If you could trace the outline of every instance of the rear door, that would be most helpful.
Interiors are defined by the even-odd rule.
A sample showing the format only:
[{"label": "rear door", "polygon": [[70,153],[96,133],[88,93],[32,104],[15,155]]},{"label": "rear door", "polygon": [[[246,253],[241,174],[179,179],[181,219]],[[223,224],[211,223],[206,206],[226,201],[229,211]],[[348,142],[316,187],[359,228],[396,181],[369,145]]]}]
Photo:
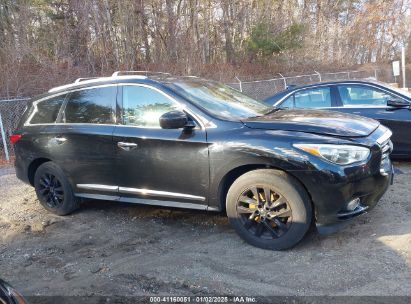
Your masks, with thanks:
[{"label": "rear door", "polygon": [[55,138],[61,135],[61,125],[56,123],[60,112],[68,95],[67,93],[62,93],[34,101],[32,105],[26,111],[18,127],[24,135],[22,139],[14,147],[16,150],[16,163],[22,164],[24,163],[28,165],[34,160],[38,158],[43,158],[55,160],[55,158],[59,158],[55,152],[59,152],[61,150],[56,144]]},{"label": "rear door", "polygon": [[117,192],[115,185],[114,162],[114,150],[112,137],[116,121],[115,109],[117,90],[117,84],[107,85],[87,88],[74,91],[70,93],[66,101],[60,118],[59,131],[52,142],[56,162],[66,171],[72,182],[77,187],[76,192],[83,193],[113,194]]},{"label": "rear door", "polygon": [[[116,127],[114,134],[116,161],[117,184],[123,201],[133,202],[142,198],[156,200],[153,204],[204,209],[207,207],[205,200],[209,182],[209,172],[208,149],[206,131],[197,120],[186,111],[196,125],[195,129],[161,129],[159,122],[159,117],[166,112],[183,108],[177,101],[160,90],[151,86],[134,84],[122,86],[122,106],[121,124]],[[138,201],[144,203],[149,201]]]},{"label": "rear door", "polygon": [[411,128],[411,111],[407,108],[395,108],[387,106],[387,101],[391,99],[399,99],[399,97],[395,96],[389,92],[382,89],[371,86],[360,84],[342,84],[336,86],[338,93],[338,102],[339,106],[334,109],[344,112],[368,117],[379,120],[382,124],[390,128],[393,133],[392,140],[394,144],[393,154],[400,155],[410,154],[411,150],[411,138],[408,133]]}]

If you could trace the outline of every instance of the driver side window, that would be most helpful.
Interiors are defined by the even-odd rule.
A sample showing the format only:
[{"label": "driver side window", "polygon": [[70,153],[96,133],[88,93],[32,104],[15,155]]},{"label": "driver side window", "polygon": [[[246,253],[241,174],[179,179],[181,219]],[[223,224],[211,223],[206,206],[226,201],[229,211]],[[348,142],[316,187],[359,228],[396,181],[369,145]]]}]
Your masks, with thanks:
[{"label": "driver side window", "polygon": [[149,88],[142,86],[128,86],[126,84],[123,88],[123,124],[128,125],[146,128],[160,128],[159,120],[160,116],[167,112],[178,109],[178,105],[161,93]]},{"label": "driver side window", "polygon": [[372,87],[357,85],[338,85],[338,90],[343,106],[348,107],[359,107],[357,106],[365,107],[382,106],[386,106],[388,100],[393,98],[393,96],[381,90]]},{"label": "driver side window", "polygon": [[331,107],[331,94],[330,87],[320,87],[318,88],[306,89],[298,91],[289,97],[281,103],[281,108],[327,108]]}]

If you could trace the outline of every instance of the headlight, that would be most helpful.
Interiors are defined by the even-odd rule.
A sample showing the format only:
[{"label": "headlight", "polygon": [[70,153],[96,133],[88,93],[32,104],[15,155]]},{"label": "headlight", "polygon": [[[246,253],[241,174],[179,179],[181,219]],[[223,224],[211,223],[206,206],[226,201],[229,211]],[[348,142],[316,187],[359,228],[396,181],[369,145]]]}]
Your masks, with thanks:
[{"label": "headlight", "polygon": [[316,156],[320,157],[329,161],[336,164],[343,165],[351,164],[357,162],[365,161],[369,157],[370,151],[368,148],[359,146],[351,145],[344,145],[322,144],[293,144],[293,146],[304,151]]}]

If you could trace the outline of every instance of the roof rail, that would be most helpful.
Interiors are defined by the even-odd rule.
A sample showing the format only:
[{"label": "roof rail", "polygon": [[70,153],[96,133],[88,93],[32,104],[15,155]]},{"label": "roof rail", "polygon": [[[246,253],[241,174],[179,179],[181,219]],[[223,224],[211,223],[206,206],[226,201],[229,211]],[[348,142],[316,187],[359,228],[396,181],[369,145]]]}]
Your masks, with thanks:
[{"label": "roof rail", "polygon": [[167,76],[171,75],[170,73],[160,72],[142,71],[116,71],[112,74],[112,78],[113,77],[121,76],[121,74],[126,75],[134,74],[143,75],[148,77],[150,75],[163,75]]},{"label": "roof rail", "polygon": [[[148,74],[157,75],[171,75],[167,73],[156,72],[142,71],[118,71],[113,73],[111,77],[95,77],[79,78],[77,79],[72,83],[56,87],[50,89],[48,92],[55,92],[62,89],[66,89],[79,86],[83,84],[92,84],[100,82],[113,80],[117,77],[121,77],[121,79],[136,79],[134,78],[144,79],[148,77]],[[138,74],[136,75],[118,75],[120,74]]]},{"label": "roof rail", "polygon": [[82,81],[93,79],[102,78],[100,77],[86,77],[84,78],[79,78],[74,81],[74,83],[78,83]]},{"label": "roof rail", "polygon": [[63,85],[49,89],[49,93],[58,91],[59,90],[64,89],[68,89],[70,88],[79,86],[84,83],[96,83],[110,80],[112,78],[108,77],[91,77],[89,78],[80,78],[75,81],[75,82],[64,85]]},{"label": "roof rail", "polygon": [[186,75],[184,76],[180,76],[178,77],[189,78],[200,78],[198,76],[192,75]]}]

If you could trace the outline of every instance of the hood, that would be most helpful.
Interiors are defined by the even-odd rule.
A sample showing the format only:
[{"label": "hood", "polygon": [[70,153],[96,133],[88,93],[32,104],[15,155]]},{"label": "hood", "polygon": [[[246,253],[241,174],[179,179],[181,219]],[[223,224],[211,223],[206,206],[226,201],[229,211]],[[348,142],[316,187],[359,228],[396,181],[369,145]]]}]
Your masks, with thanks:
[{"label": "hood", "polygon": [[295,131],[345,137],[366,137],[379,127],[379,122],[375,120],[355,115],[346,114],[339,112],[320,110],[304,110],[278,110],[270,114],[262,116],[249,118],[241,121],[248,127],[258,129],[280,130]]}]

